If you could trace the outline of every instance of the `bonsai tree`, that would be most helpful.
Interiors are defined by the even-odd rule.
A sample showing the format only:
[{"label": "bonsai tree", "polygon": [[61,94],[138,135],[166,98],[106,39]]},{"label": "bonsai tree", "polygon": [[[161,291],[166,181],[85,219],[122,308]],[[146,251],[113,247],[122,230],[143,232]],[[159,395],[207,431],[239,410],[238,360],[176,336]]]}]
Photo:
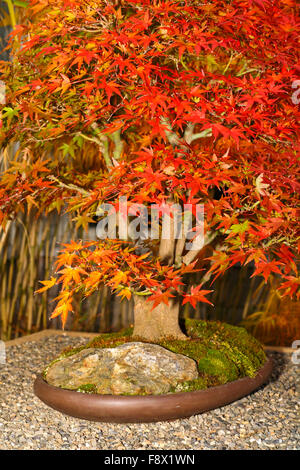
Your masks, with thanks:
[{"label": "bonsai tree", "polygon": [[[17,153],[3,173],[0,185],[0,221],[3,227],[19,211],[35,211],[37,216],[54,210],[71,212],[75,224],[86,228],[108,214],[115,225],[102,226],[100,239],[72,241],[63,247],[57,261],[57,275],[43,282],[40,292],[59,282],[61,289],[52,317],[60,316],[64,326],[68,314],[73,311],[72,300],[77,293],[88,296],[104,284],[122,298],[135,298],[134,335],[154,342],[165,337],[185,338],[178,321],[179,305],[189,303],[195,308],[197,302],[208,302],[211,289],[204,286],[236,264],[254,263],[254,275],[263,276],[266,282],[273,273],[283,278],[280,287],[282,295],[299,295],[299,276],[297,268],[297,209],[299,189],[298,166],[299,111],[292,97],[298,72],[296,2],[251,0],[201,2],[194,0],[90,0],[31,0],[28,23],[15,28],[11,41],[14,59],[9,63],[1,62],[2,78],[6,85],[6,104],[1,107],[1,148],[18,143]],[[151,209],[161,208],[170,231],[165,235],[161,217],[157,237],[151,237]],[[188,229],[179,238],[175,221],[184,208]],[[196,270],[203,275],[202,282],[194,285],[188,280]],[[203,208],[204,217],[197,217],[197,207]],[[126,234],[126,220],[134,224]],[[141,235],[135,238],[130,236],[134,230]],[[111,236],[102,237],[104,230]],[[129,210],[124,212],[124,200]]]}]

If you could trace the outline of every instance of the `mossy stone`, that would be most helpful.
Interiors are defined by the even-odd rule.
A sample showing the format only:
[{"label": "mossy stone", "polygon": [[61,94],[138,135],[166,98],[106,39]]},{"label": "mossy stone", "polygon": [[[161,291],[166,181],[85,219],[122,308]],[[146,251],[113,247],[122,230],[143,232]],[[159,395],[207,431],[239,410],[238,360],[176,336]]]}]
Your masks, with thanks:
[{"label": "mossy stone", "polygon": [[[264,365],[266,358],[262,345],[243,328],[216,321],[209,321],[190,319],[185,319],[185,328],[189,337],[187,341],[166,339],[157,344],[175,353],[182,354],[196,361],[198,366],[199,378],[195,380],[183,382],[173,389],[171,393],[199,390],[224,384],[247,376],[254,377],[259,369]],[[87,348],[113,348],[128,342],[137,341],[137,338],[132,337],[132,329],[128,328],[117,333],[101,334],[79,348],[71,348],[64,350],[60,356],[54,360],[51,364],[65,357],[69,356]],[[92,389],[87,387],[84,393],[93,393]],[[44,378],[50,365],[44,370]]]}]

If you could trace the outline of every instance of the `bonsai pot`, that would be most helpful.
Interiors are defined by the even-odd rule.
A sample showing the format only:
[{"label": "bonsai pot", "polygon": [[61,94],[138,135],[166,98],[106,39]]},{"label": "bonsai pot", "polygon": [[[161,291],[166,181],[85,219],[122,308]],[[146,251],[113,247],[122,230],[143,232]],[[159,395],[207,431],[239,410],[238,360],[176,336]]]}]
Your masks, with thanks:
[{"label": "bonsai pot", "polygon": [[184,418],[226,405],[247,395],[257,389],[267,381],[272,370],[272,363],[269,358],[253,378],[245,377],[219,386],[197,391],[159,395],[133,396],[91,394],[68,390],[50,385],[38,374],[34,384],[34,394],[50,407],[65,414],[78,418],[94,421],[117,423],[138,423],[167,421]]}]

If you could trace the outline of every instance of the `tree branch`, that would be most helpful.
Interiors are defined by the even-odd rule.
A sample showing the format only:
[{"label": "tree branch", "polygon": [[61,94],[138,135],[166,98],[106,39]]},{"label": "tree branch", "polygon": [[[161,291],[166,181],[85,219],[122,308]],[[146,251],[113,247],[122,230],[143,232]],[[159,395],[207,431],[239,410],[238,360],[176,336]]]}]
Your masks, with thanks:
[{"label": "tree branch", "polygon": [[119,160],[121,156],[124,145],[124,143],[121,138],[121,129],[119,129],[109,136],[113,142],[114,142],[115,146],[113,154],[113,158],[116,160]]},{"label": "tree branch", "polygon": [[161,117],[160,119],[162,125],[163,124],[166,136],[170,144],[174,146],[180,145],[181,142],[180,139],[175,132],[173,132],[169,119],[165,117]]},{"label": "tree branch", "polygon": [[[172,265],[174,260],[175,235],[174,230],[174,218],[171,218],[168,214],[164,214],[165,219],[166,223],[168,223],[170,227],[170,237],[169,239],[165,239],[161,238],[159,248],[159,256],[162,262],[166,262],[168,265]],[[171,197],[168,201],[170,204],[172,201]]]},{"label": "tree branch", "polygon": [[202,246],[201,250],[190,250],[186,255],[182,257],[182,262],[186,265],[188,265],[194,261],[198,254],[203,248],[205,246],[209,244],[215,239],[218,234],[218,232],[216,231],[214,232],[209,232],[205,237],[203,247]]},{"label": "tree branch", "polygon": [[54,176],[50,176],[49,179],[58,183],[60,187],[63,187],[70,190],[74,190],[84,195],[84,196],[88,196],[90,193],[82,188],[79,187],[73,184],[66,184],[60,181],[55,177]]}]

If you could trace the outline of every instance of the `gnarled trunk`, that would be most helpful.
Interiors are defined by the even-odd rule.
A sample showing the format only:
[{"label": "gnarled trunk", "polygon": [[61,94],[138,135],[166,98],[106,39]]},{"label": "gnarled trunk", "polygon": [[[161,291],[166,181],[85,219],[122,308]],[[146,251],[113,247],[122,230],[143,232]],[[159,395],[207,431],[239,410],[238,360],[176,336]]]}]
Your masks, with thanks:
[{"label": "gnarled trunk", "polygon": [[153,342],[158,341],[162,339],[169,338],[184,340],[187,338],[181,330],[179,324],[179,302],[175,301],[172,299],[169,300],[169,305],[161,304],[156,307],[152,310],[153,306],[153,302],[148,302],[145,297],[136,295],[134,297],[134,327],[133,336]]}]

